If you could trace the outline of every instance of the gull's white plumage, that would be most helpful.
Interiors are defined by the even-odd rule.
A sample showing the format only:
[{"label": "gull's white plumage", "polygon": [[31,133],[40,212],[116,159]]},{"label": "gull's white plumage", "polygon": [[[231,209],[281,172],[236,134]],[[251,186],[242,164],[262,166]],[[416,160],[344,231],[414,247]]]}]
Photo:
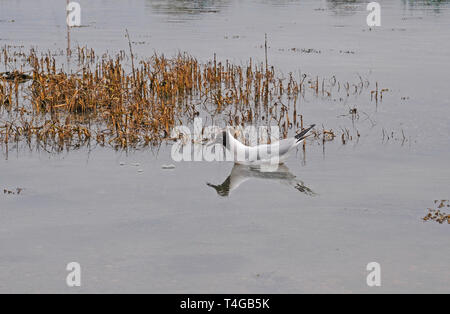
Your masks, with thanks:
[{"label": "gull's white plumage", "polygon": [[222,136],[224,137],[223,144],[233,156],[235,162],[239,164],[250,165],[281,164],[285,162],[294,148],[295,148],[304,141],[306,135],[314,126],[314,125],[304,130],[294,137],[281,140],[271,144],[265,144],[254,146],[247,146],[235,138],[231,133],[229,129],[226,130]]}]

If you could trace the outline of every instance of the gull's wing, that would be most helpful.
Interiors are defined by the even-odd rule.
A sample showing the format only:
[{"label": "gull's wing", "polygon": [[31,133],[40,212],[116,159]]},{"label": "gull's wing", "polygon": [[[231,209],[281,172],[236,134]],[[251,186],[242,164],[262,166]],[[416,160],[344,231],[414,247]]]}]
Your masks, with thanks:
[{"label": "gull's wing", "polygon": [[[281,140],[271,144],[266,144],[254,146],[248,146],[242,143],[231,134],[229,130],[226,131],[224,145],[233,152],[234,156],[238,162],[257,162],[269,160],[276,161],[277,157],[281,162],[286,159],[290,151],[301,143],[305,139],[306,135],[315,125],[311,125],[310,127],[302,131],[294,137]],[[247,158],[249,160],[238,160]]]},{"label": "gull's wing", "polygon": [[[250,163],[251,162],[269,160],[273,158],[283,156],[288,153],[291,149],[299,144],[299,141],[295,138],[284,139],[271,144],[265,144],[254,146],[248,146],[242,143],[238,140],[227,130],[227,148],[231,150],[234,153],[235,157],[239,156],[242,158],[248,158]],[[247,161],[245,160],[237,160],[240,161]]]},{"label": "gull's wing", "polygon": [[298,143],[296,138],[287,138],[289,139],[284,139],[279,141],[279,142],[273,144],[275,145],[278,143],[279,148],[279,155],[281,156],[289,152],[293,147],[297,146]]}]

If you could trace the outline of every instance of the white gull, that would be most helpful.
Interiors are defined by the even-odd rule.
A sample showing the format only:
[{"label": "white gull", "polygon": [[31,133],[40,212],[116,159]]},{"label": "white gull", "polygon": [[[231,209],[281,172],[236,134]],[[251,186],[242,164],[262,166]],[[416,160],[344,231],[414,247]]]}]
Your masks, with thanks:
[{"label": "white gull", "polygon": [[248,146],[239,141],[233,136],[228,128],[222,131],[222,143],[231,155],[235,163],[239,164],[255,166],[270,164],[275,165],[282,164],[286,161],[290,154],[296,147],[302,143],[307,136],[308,132],[316,125],[311,125],[310,127],[303,130],[298,134],[290,138],[280,140],[270,144],[263,144],[255,146]]}]

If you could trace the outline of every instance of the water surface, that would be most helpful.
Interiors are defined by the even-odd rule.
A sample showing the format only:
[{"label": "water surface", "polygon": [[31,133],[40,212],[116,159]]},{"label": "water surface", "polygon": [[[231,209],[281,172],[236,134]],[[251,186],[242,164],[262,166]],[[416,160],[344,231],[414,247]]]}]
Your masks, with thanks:
[{"label": "water surface", "polygon": [[[339,100],[309,97],[299,104],[305,121],[336,130],[347,128],[362,135],[343,145],[339,138],[324,145],[316,141],[308,142],[305,156],[301,149],[292,156],[278,177],[235,168],[231,163],[177,162],[173,170],[162,170],[162,165],[172,163],[169,146],[127,153],[99,147],[55,154],[18,147],[2,148],[0,167],[0,189],[24,188],[20,195],[1,194],[0,199],[0,292],[176,292],[180,293],[233,292],[450,292],[449,225],[421,221],[435,199],[449,199],[450,160],[450,100],[448,86],[450,47],[450,3],[446,1],[382,1],[382,27],[371,30],[366,26],[365,1],[117,1],[81,1],[83,27],[71,30],[72,45],[86,45],[98,51],[114,53],[128,48],[124,29],[129,31],[136,54],[144,58],[156,52],[171,55],[184,50],[204,61],[210,60],[216,52],[217,58],[245,65],[250,57],[259,62],[264,61],[264,33],[269,35],[269,62],[282,74],[301,72],[329,78],[335,75],[341,80],[358,81],[358,74],[372,83],[389,90],[378,104],[371,100],[369,92]],[[65,49],[67,42],[63,1],[22,1],[2,0],[0,4],[0,44],[45,50]],[[72,260],[82,265],[82,287],[74,289],[65,286],[66,266]],[[382,269],[382,288],[369,288],[366,284],[366,264],[373,261],[380,262]],[[219,193],[206,183],[218,186],[237,176],[246,180],[226,193]],[[353,122],[347,112],[355,106],[361,114]],[[299,182],[318,195],[313,196],[296,187]],[[391,138],[383,138],[383,131],[395,135]]]}]

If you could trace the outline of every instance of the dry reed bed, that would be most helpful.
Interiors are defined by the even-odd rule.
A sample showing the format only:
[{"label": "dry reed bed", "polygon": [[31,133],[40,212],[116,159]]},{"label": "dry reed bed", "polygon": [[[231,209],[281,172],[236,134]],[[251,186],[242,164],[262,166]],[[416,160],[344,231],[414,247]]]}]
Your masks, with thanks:
[{"label": "dry reed bed", "polygon": [[[326,79],[291,73],[285,77],[276,74],[275,69],[266,63],[255,63],[251,60],[244,66],[213,60],[202,64],[189,54],[180,54],[172,58],[167,58],[163,55],[154,55],[150,58],[138,61],[132,54],[128,55],[122,51],[115,56],[97,56],[93,50],[79,47],[76,51],[77,72],[66,72],[56,61],[61,52],[39,54],[34,49],[26,53],[5,47],[2,51],[0,61],[8,71],[0,74],[0,141],[3,145],[14,142],[26,141],[29,145],[34,142],[45,148],[60,150],[92,143],[120,148],[135,148],[158,144],[165,140],[174,140],[170,136],[173,126],[191,123],[195,117],[203,117],[205,123],[240,126],[253,125],[279,125],[282,136],[286,137],[290,131],[302,127],[304,118],[299,114],[299,102],[307,94],[328,98],[337,93],[347,97],[351,94],[361,94],[370,84],[361,78],[356,84],[338,82],[336,78]],[[316,137],[329,140],[337,136],[331,131],[316,132]],[[341,137],[344,143],[351,136],[343,131]],[[372,98],[383,94],[378,90],[370,92]]]}]

